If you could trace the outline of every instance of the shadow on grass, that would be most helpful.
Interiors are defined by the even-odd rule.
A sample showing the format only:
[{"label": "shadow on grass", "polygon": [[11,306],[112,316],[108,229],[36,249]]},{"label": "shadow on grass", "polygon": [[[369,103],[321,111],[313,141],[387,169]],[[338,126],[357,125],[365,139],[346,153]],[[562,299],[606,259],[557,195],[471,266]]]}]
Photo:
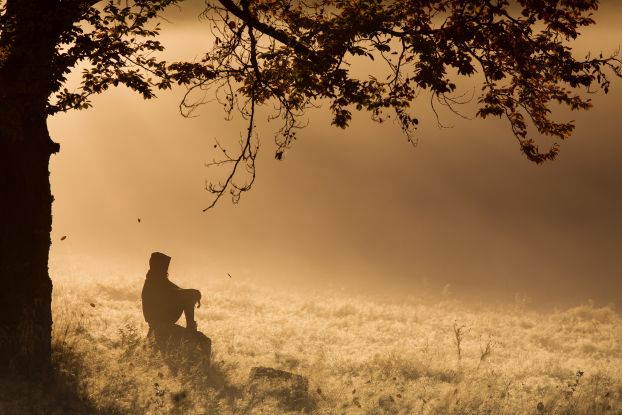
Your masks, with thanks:
[{"label": "shadow on grass", "polygon": [[[52,372],[37,380],[0,377],[0,415],[83,415],[118,415],[130,413],[141,413],[148,410],[152,412],[178,414],[185,413],[194,406],[199,395],[204,395],[202,400],[205,407],[214,411],[207,413],[219,413],[219,408],[235,408],[235,402],[243,395],[243,390],[229,381],[222,361],[212,364],[209,359],[200,359],[197,355],[181,353],[175,354],[161,354],[144,341],[123,359],[135,359],[139,356],[156,364],[164,364],[168,366],[176,379],[187,388],[174,390],[166,389],[165,380],[153,384],[152,396],[149,402],[136,403],[131,386],[123,391],[113,385],[104,396],[91,396],[85,386],[85,381],[100,377],[105,384],[127,383],[127,379],[105,380],[106,373],[96,374],[85,360],[84,353],[67,346],[55,345],[53,356],[53,367]],[[128,401],[135,401],[130,404],[131,408],[128,412]],[[110,361],[112,367],[117,361]]]},{"label": "shadow on grass", "polygon": [[[82,393],[79,383],[80,365],[73,366],[76,370],[72,372],[59,368],[57,364],[53,366],[52,372],[36,380],[29,380],[25,379],[0,377],[0,415],[49,415],[74,414],[111,415],[120,413],[116,408],[109,408],[95,407],[86,395]],[[80,358],[68,350],[63,350],[63,359],[77,361]]]},{"label": "shadow on grass", "polygon": [[190,332],[186,329],[178,325],[174,325],[159,339],[157,335],[152,338],[147,338],[144,343],[146,347],[159,352],[163,360],[174,375],[179,377],[183,384],[191,385],[191,389],[203,391],[210,390],[214,392],[217,400],[224,400],[232,406],[235,399],[240,398],[243,392],[241,388],[231,383],[227,376],[224,367],[224,361],[212,363],[211,339],[200,332]]}]

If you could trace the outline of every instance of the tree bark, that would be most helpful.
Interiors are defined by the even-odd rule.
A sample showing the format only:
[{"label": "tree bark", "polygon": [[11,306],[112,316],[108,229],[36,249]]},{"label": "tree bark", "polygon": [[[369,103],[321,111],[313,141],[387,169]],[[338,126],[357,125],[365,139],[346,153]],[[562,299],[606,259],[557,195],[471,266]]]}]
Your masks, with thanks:
[{"label": "tree bark", "polygon": [[[52,197],[49,180],[48,162],[53,149],[45,121],[45,114],[29,114],[25,112],[7,110],[7,106],[13,106],[11,102],[0,102],[2,124],[0,128],[0,227],[1,231],[0,242],[0,374],[15,373],[30,376],[47,371],[50,367],[52,318],[51,313],[51,302],[52,284],[48,274],[48,258],[50,243]],[[20,117],[13,125],[5,123],[7,112]]]},{"label": "tree bark", "polygon": [[46,373],[50,367],[52,318],[51,313],[52,284],[48,272],[48,261],[50,242],[52,197],[50,187],[48,166],[50,156],[59,148],[50,138],[46,123],[47,100],[55,84],[54,55],[63,27],[60,23],[59,2],[55,0],[9,0],[4,16],[5,20],[0,39],[0,374],[17,374],[32,377]]}]

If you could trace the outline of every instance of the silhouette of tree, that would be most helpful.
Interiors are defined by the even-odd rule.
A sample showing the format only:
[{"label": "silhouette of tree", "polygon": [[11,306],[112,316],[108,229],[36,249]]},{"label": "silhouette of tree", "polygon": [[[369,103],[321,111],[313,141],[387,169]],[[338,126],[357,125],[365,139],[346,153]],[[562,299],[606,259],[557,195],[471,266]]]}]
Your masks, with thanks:
[{"label": "silhouette of tree", "polygon": [[[621,63],[617,56],[575,58],[569,45],[581,28],[594,23],[590,15],[598,8],[598,0],[401,0],[207,0],[203,16],[213,33],[212,46],[198,62],[167,62],[157,57],[163,46],[157,41],[159,13],[170,5],[184,3],[180,0],[0,0],[0,194],[2,198],[0,246],[0,372],[42,373],[50,367],[51,305],[51,283],[47,268],[50,241],[52,196],[50,191],[48,161],[60,147],[50,139],[46,124],[47,116],[57,112],[90,107],[89,97],[121,83],[149,100],[157,90],[185,84],[188,89],[180,108],[183,114],[190,115],[208,90],[219,99],[228,114],[238,110],[248,121],[248,130],[237,149],[217,142],[223,157],[213,163],[226,170],[225,180],[206,186],[215,195],[207,210],[229,191],[235,201],[253,185],[258,144],[254,129],[255,108],[266,103],[275,106],[274,118],[283,122],[276,140],[276,158],[280,160],[296,138],[305,109],[323,102],[329,106],[333,124],[344,129],[350,122],[352,109],[368,111],[375,121],[382,122],[394,115],[409,141],[415,143],[414,133],[418,124],[413,106],[420,91],[430,91],[435,102],[456,110],[461,98],[455,96],[457,78],[480,74],[484,75],[477,116],[505,116],[524,156],[536,163],[554,159],[560,147],[556,142],[542,151],[527,132],[530,125],[541,135],[563,140],[572,134],[573,123],[553,121],[550,104],[563,104],[574,110],[590,108],[590,100],[580,94],[598,87],[608,92],[610,75],[621,75]],[[349,65],[363,58],[385,69],[385,77],[356,77]],[[80,88],[70,92],[65,85],[67,75],[79,65],[83,68]]]}]

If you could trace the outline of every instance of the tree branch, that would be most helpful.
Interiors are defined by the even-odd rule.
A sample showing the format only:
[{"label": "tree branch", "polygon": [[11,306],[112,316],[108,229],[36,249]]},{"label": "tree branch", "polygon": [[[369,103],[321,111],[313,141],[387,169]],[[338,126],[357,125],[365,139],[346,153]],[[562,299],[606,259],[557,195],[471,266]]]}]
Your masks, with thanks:
[{"label": "tree branch", "polygon": [[243,21],[253,28],[292,48],[297,53],[308,56],[312,58],[316,56],[316,52],[293,38],[283,31],[265,24],[260,21],[247,10],[240,9],[232,0],[218,0],[225,8],[235,16]]}]

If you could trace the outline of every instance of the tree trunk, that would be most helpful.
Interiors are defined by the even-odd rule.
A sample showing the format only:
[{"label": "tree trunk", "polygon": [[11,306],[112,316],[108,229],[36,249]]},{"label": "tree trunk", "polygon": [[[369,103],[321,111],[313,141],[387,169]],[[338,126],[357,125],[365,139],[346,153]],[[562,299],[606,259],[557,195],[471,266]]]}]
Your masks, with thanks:
[{"label": "tree trunk", "polygon": [[[0,213],[0,374],[17,373],[29,376],[45,372],[50,367],[51,319],[51,299],[52,285],[48,273],[48,258],[50,243],[52,197],[50,189],[48,163],[53,147],[47,131],[45,113],[29,114],[25,111],[13,111],[6,108],[17,104],[0,101],[1,124],[0,130]],[[7,124],[7,112],[19,118]]]},{"label": "tree trunk", "polygon": [[47,100],[56,83],[54,63],[55,49],[63,29],[58,0],[8,0],[0,40],[0,374],[18,374],[31,377],[45,373],[50,368],[51,350],[51,301],[52,285],[48,273],[48,259],[50,243],[52,197],[50,187],[48,166],[50,155],[59,149],[50,139],[46,123],[46,110]]}]

